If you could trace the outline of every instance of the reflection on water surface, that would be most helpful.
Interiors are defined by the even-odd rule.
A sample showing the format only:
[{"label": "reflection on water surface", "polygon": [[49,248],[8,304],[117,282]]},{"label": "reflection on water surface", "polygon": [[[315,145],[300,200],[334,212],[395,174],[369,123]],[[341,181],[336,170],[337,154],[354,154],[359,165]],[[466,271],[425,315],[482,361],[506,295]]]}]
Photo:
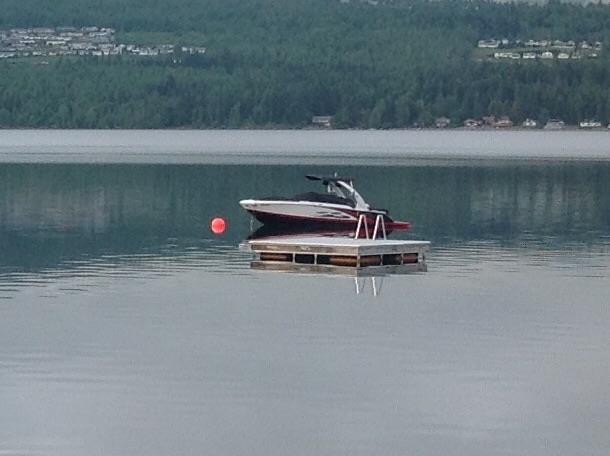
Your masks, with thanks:
[{"label": "reflection on water surface", "polygon": [[[610,274],[610,165],[575,163],[567,164],[345,168],[367,199],[414,223],[414,230],[392,236],[433,241],[427,272],[362,279],[250,270],[251,255],[237,247],[250,233],[250,218],[237,206],[237,200],[256,195],[296,193],[308,187],[303,174],[334,172],[335,168],[290,166],[0,165],[0,454],[21,454],[299,454],[607,454],[610,403],[606,388],[610,377],[608,289]],[[207,221],[219,213],[229,220],[229,230],[223,238],[210,235]]]}]

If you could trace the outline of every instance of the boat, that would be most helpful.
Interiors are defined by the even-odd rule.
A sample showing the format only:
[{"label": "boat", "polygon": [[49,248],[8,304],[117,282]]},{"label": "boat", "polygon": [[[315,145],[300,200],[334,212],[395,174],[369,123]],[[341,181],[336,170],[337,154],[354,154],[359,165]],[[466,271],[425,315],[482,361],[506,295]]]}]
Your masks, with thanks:
[{"label": "boat", "polygon": [[411,224],[407,222],[393,220],[386,209],[372,208],[354,188],[353,179],[349,177],[305,175],[308,180],[321,182],[326,188],[326,193],[307,192],[290,198],[282,197],[271,197],[255,199],[245,199],[240,201],[240,205],[257,219],[265,225],[287,226],[295,226],[313,228],[323,226],[344,227],[355,227],[358,223],[360,215],[364,215],[367,223],[373,227],[379,215],[383,220],[387,229],[402,230],[410,228]]}]

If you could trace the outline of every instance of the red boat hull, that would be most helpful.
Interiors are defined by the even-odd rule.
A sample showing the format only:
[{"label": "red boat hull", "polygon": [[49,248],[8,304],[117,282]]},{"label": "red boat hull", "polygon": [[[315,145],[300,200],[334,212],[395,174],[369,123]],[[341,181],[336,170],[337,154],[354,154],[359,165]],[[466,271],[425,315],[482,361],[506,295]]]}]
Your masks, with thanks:
[{"label": "red boat hull", "polygon": [[[266,225],[295,226],[317,228],[324,227],[353,228],[357,226],[359,213],[355,210],[351,215],[355,218],[331,220],[313,217],[289,215],[250,210],[249,212],[258,220],[262,223]],[[406,230],[411,227],[411,223],[404,221],[395,221],[384,215],[384,223],[387,230]],[[370,228],[374,227],[375,221],[377,214],[371,213],[366,215],[367,223]]]}]

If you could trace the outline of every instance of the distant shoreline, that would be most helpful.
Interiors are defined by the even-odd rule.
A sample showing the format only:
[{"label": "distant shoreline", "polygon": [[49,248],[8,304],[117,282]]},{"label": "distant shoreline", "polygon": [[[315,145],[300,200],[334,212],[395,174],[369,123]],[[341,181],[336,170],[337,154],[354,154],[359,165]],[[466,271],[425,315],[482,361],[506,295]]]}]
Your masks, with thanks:
[{"label": "distant shoreline", "polygon": [[482,129],[474,133],[467,129],[385,130],[269,130],[186,130],[70,130],[41,129],[37,130],[0,130],[0,163],[9,163],[170,164],[301,165],[342,167],[355,165],[362,166],[389,165],[410,166],[441,162],[455,164],[495,162],[534,162],[610,161],[607,134],[568,130],[558,133],[547,130],[502,130]]},{"label": "distant shoreline", "polygon": [[448,127],[444,128],[428,127],[384,128],[375,129],[371,128],[332,128],[277,126],[267,127],[263,126],[234,128],[232,127],[207,127],[203,128],[191,127],[157,128],[126,128],[122,127],[112,128],[67,128],[45,127],[10,127],[0,126],[0,131],[115,131],[231,131],[316,131],[320,132],[327,131],[331,132],[354,131],[364,132],[369,131],[377,131],[381,132],[386,131],[398,132],[403,131],[435,131],[440,132],[445,131],[500,132],[504,131],[509,132],[558,132],[563,131],[576,132],[610,132],[610,127],[582,128],[574,125],[570,125],[562,128],[548,128],[508,127],[492,127],[488,126],[474,127]]}]

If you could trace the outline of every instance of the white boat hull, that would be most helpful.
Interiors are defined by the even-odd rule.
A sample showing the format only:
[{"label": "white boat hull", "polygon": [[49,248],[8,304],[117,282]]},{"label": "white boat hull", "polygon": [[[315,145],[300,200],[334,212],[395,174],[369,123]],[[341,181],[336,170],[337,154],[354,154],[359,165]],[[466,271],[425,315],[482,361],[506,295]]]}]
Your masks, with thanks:
[{"label": "white boat hull", "polygon": [[259,220],[264,223],[274,222],[277,223],[287,223],[305,221],[323,223],[342,223],[357,224],[359,212],[347,205],[305,201],[263,200],[256,200],[250,199],[240,201],[240,205],[252,214]]}]

